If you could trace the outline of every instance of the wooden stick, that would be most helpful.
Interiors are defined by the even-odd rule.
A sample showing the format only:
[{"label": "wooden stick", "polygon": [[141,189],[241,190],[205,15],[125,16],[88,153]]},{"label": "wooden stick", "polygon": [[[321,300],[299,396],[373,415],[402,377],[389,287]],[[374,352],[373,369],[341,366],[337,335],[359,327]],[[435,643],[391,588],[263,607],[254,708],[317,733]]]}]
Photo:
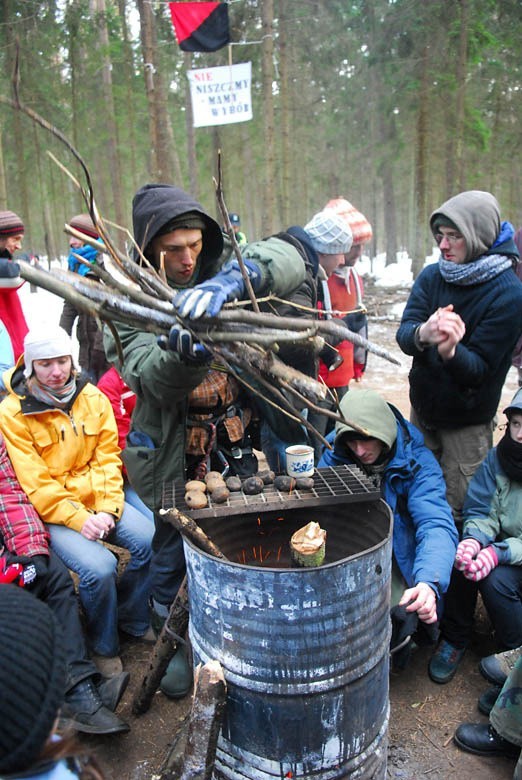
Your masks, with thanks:
[{"label": "wooden stick", "polygon": [[[175,637],[183,637],[188,627],[189,617],[188,588],[185,576],[150,656],[148,669],[144,676],[140,687],[133,700],[132,710],[135,715],[140,715],[148,711],[154,695],[157,690],[168,665],[177,650],[178,641]],[[180,532],[192,541],[196,546],[209,554],[221,559],[227,560],[223,553],[208,537],[195,521],[174,508],[165,510],[161,509],[160,514]]]},{"label": "wooden stick", "polygon": [[210,780],[213,772],[218,738],[226,705],[226,683],[221,665],[217,660],[213,660],[196,670],[194,699],[191,713],[187,741],[183,761],[183,770],[178,780]]}]

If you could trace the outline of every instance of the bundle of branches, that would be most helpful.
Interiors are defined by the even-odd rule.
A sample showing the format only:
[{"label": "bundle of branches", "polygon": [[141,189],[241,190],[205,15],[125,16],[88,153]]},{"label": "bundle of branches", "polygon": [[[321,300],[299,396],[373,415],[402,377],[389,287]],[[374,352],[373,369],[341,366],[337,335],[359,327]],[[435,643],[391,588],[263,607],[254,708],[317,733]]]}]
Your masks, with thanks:
[{"label": "bundle of branches", "polygon": [[332,412],[318,406],[326,397],[328,390],[325,384],[289,367],[277,358],[278,345],[284,343],[297,344],[319,353],[326,343],[334,345],[343,340],[348,340],[393,363],[399,363],[387,351],[351,332],[341,319],[317,320],[313,316],[289,318],[260,312],[229,219],[221,188],[221,162],[219,157],[216,191],[219,207],[242,272],[252,311],[236,303],[228,304],[216,317],[193,320],[181,319],[172,305],[173,290],[169,286],[163,273],[153,268],[126,230],[129,242],[137,261],[118,249],[96,207],[91,177],[87,166],[75,148],[59,130],[21,102],[18,92],[17,63],[15,63],[13,82],[14,101],[0,96],[1,101],[24,113],[64,143],[80,165],[86,180],[85,188],[54,158],[56,162],[79,188],[100,238],[100,243],[66,225],[66,232],[103,251],[93,265],[80,256],[79,261],[89,266],[97,281],[55,267],[48,271],[20,262],[21,276],[26,280],[66,299],[78,309],[106,322],[117,336],[113,322],[125,323],[139,329],[167,336],[173,325],[180,324],[204,344],[218,362],[225,367],[253,392],[324,440],[298,409],[312,409],[341,421],[339,410]]},{"label": "bundle of branches", "polygon": [[[71,302],[77,309],[94,316],[108,324],[119,322],[166,337],[173,325],[180,324],[207,347],[217,362],[223,365],[254,393],[260,394],[259,387],[266,388],[266,394],[260,392],[267,401],[319,435],[297,412],[295,408],[319,410],[335,419],[342,419],[338,412],[331,412],[318,407],[328,393],[326,385],[288,366],[277,358],[278,344],[297,344],[319,354],[326,342],[333,345],[347,339],[393,362],[398,362],[384,350],[348,330],[341,319],[317,320],[306,317],[280,317],[274,314],[249,311],[241,305],[227,304],[215,318],[181,319],[172,305],[173,291],[154,269],[137,263],[115,249],[98,217],[94,214],[94,221],[101,235],[105,232],[105,239],[96,263],[90,264],[78,255],[80,261],[90,266],[90,271],[99,281],[59,268],[47,270],[21,262],[20,273],[23,278]],[[101,248],[93,239],[66,225],[66,231],[85,242]],[[248,379],[253,377],[255,386]]]}]

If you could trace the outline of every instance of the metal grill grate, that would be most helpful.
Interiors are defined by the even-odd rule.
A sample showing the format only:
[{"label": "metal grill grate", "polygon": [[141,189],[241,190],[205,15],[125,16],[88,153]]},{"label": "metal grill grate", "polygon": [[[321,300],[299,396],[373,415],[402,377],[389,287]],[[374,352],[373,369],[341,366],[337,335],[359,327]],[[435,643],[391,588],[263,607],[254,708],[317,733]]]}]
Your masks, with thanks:
[{"label": "metal grill grate", "polygon": [[183,483],[172,482],[164,486],[163,497],[163,509],[175,508],[195,519],[202,518],[272,511],[284,511],[294,506],[300,507],[342,504],[349,502],[375,501],[380,498],[379,490],[362,470],[352,465],[343,465],[315,470],[313,490],[294,490],[290,493],[284,493],[278,490],[272,485],[266,485],[262,493],[254,495],[246,495],[241,492],[231,492],[227,502],[213,505],[211,495],[207,495],[209,503],[206,508],[196,510],[188,508],[184,500],[185,489]]}]

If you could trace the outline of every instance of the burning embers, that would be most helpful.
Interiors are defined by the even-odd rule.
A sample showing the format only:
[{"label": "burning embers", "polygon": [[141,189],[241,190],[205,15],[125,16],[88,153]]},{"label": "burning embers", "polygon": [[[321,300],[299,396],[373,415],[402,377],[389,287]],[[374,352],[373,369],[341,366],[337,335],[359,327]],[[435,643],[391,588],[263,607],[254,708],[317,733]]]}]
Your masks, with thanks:
[{"label": "burning embers", "polygon": [[269,566],[275,568],[285,568],[289,566],[306,567],[319,566],[324,562],[325,554],[326,531],[316,522],[312,521],[295,531],[283,516],[272,517],[268,516],[262,519],[259,515],[255,520],[255,536],[264,538],[262,542],[244,546],[237,552],[236,559],[238,563],[251,566]]}]

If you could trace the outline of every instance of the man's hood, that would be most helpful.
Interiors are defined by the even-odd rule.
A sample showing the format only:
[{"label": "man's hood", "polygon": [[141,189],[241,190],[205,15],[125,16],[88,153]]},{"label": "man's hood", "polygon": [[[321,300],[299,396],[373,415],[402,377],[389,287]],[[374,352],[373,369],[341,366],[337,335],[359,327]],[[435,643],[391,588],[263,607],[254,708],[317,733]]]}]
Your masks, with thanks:
[{"label": "man's hood", "polygon": [[450,220],[465,239],[467,251],[465,262],[470,262],[487,253],[497,239],[501,230],[500,210],[497,200],[491,193],[483,191],[467,191],[450,198],[430,215],[430,227],[434,235],[437,231],[433,224],[438,216],[443,216]]},{"label": "man's hood", "polygon": [[335,440],[342,438],[346,433],[356,431],[350,423],[354,423],[366,432],[367,436],[375,438],[385,443],[388,449],[392,449],[397,437],[397,420],[391,407],[378,393],[372,390],[351,390],[345,394],[340,404],[341,412],[347,423],[337,422],[335,430]]},{"label": "man's hood", "polygon": [[134,240],[147,257],[147,248],[152,240],[169,221],[176,217],[189,212],[197,213],[203,220],[206,226],[203,232],[203,247],[199,257],[202,262],[218,260],[223,250],[223,237],[221,229],[217,222],[204,211],[202,205],[180,188],[172,185],[162,184],[146,184],[137,191],[133,199],[132,211]]}]

